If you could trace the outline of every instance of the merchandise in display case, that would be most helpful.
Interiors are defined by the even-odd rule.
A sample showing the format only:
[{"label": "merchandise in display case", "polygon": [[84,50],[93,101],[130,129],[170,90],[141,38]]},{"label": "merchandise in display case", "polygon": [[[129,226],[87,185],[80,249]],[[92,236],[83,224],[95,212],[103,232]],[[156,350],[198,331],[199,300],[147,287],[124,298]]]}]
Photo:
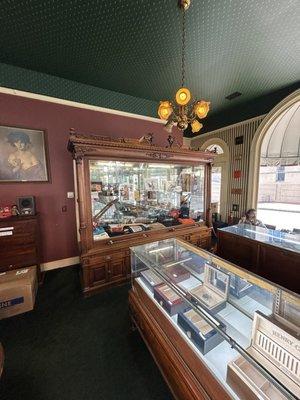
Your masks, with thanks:
[{"label": "merchandise in display case", "polygon": [[[181,326],[188,336],[202,353],[205,354],[211,350],[223,341],[223,337],[219,334],[217,330],[212,327],[209,323],[196,312],[192,309],[191,309],[183,313],[178,313],[178,325]],[[216,320],[216,322],[220,329],[226,329],[225,325]]]},{"label": "merchandise in display case", "polygon": [[[220,311],[226,307],[226,303],[228,295],[229,281],[229,274],[227,274],[210,265],[205,264],[204,269],[204,276],[203,283],[196,287],[191,290],[190,294],[198,300],[199,300],[202,305],[211,312],[216,313]],[[222,285],[217,283],[222,282]]]},{"label": "merchandise in display case", "polygon": [[[151,230],[151,225],[158,222],[167,227],[179,225],[187,220],[191,223],[203,221],[204,203],[204,165],[192,166],[139,162],[106,161],[96,160],[90,160],[89,164],[91,184],[91,196],[94,240],[101,240],[106,238],[99,231],[100,227],[111,237],[144,231]],[[185,184],[189,176],[189,185]]]},{"label": "merchandise in display case", "polygon": [[239,298],[243,297],[251,292],[253,288],[253,285],[238,276],[231,274],[230,275],[230,287],[229,289],[231,294],[236,297]]},{"label": "merchandise in display case", "polygon": [[188,306],[178,294],[172,290],[173,289],[168,286],[169,285],[163,284],[154,287],[154,297],[165,310],[172,316],[186,310]]},{"label": "merchandise in display case", "polygon": [[124,282],[130,278],[130,267],[129,246],[140,244],[171,237],[179,237],[201,247],[210,248],[211,244],[210,182],[211,176],[211,164],[215,155],[211,153],[176,147],[172,148],[160,147],[144,140],[77,135],[72,130],[69,141],[68,148],[76,162],[80,243],[80,259],[82,267],[82,283],[84,294],[89,295],[104,288]]},{"label": "merchandise in display case", "polygon": [[224,228],[218,229],[218,255],[244,268],[291,290],[300,294],[300,275],[299,271],[300,259],[300,235],[296,233],[288,233],[245,224],[240,224]]},{"label": "merchandise in display case", "polygon": [[[300,334],[300,330],[293,331],[284,324],[279,322],[274,315],[270,316],[266,316],[259,312],[255,312],[252,328],[252,333],[251,346],[247,349],[250,354],[268,370],[293,393],[299,397],[300,391],[300,342],[299,338]],[[243,363],[243,358],[239,357],[228,365],[227,379],[231,386],[238,389],[240,386],[240,376],[243,368],[249,371],[247,379],[247,382],[253,392],[259,392],[268,393],[269,399],[277,398],[281,398],[279,393],[271,388],[268,381],[251,374],[251,366]]]},{"label": "merchandise in display case", "polygon": [[[140,329],[140,320],[143,328],[147,323],[147,335],[144,327],[142,332],[162,371],[169,371],[171,367],[167,360],[178,355],[177,374],[183,374],[182,382],[178,387],[167,373],[167,381],[179,398],[192,399],[201,398],[202,388],[210,399],[269,400],[296,399],[300,397],[300,296],[261,278],[204,250],[177,239],[167,239],[131,248],[132,276],[132,289],[130,293],[130,304],[133,323]],[[201,289],[208,287],[214,297],[217,292],[222,298],[222,305],[209,308],[202,298],[194,295]],[[182,276],[186,272],[185,279],[176,282],[167,272],[171,263],[181,267]],[[142,277],[146,271],[150,271],[163,283],[153,287],[145,283]],[[194,389],[198,397],[187,389],[194,384],[192,376],[197,378],[197,383]],[[160,347],[155,346],[153,340],[162,342]],[[200,268],[195,268],[195,264],[200,264]]]},{"label": "merchandise in display case", "polygon": [[175,264],[177,263],[173,263],[170,265],[166,266],[164,273],[174,282],[177,283],[179,283],[188,279],[189,279],[190,275],[189,271],[188,271],[181,265]]},{"label": "merchandise in display case", "polygon": [[161,279],[151,270],[146,270],[141,272],[141,276],[146,284],[150,286],[152,288],[163,283],[162,279]]}]

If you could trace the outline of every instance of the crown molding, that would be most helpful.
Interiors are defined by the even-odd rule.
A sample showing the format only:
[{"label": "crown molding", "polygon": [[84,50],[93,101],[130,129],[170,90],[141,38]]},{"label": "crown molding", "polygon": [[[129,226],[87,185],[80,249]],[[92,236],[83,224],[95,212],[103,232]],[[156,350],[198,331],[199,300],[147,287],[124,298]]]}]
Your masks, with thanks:
[{"label": "crown molding", "polygon": [[95,106],[83,103],[67,100],[49,96],[18,90],[4,87],[0,87],[0,93],[22,97],[51,103],[60,104],[66,106],[84,109],[110,114],[131,118],[138,119],[155,123],[163,124],[164,123],[161,119],[127,112],[98,106]]}]

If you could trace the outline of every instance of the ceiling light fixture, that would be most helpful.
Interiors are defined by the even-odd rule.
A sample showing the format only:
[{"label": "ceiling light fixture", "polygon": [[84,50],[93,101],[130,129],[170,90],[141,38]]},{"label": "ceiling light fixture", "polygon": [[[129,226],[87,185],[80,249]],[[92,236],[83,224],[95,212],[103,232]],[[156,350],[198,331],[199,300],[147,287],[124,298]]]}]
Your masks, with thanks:
[{"label": "ceiling light fixture", "polygon": [[185,22],[185,11],[190,7],[190,0],[179,0],[178,4],[182,11],[182,54],[181,73],[182,82],[181,87],[177,92],[175,96],[176,105],[174,105],[171,101],[165,100],[160,102],[158,109],[158,114],[161,119],[166,121],[165,129],[170,133],[174,124],[181,130],[185,130],[190,125],[193,133],[198,133],[203,126],[198,119],[202,119],[206,117],[209,111],[210,106],[210,102],[202,100],[196,100],[189,106],[192,96],[190,90],[185,87],[185,39],[186,35]]}]

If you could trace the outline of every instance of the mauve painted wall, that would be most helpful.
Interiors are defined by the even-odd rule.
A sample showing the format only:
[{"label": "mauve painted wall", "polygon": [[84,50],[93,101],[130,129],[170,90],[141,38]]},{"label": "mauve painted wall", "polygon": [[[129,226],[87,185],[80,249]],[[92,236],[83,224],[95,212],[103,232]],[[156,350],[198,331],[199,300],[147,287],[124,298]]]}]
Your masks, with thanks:
[{"label": "mauve painted wall", "polygon": [[[67,191],[74,191],[72,155],[66,149],[67,145],[69,128],[73,128],[80,133],[88,133],[114,137],[124,137],[137,138],[148,132],[153,132],[155,138],[154,143],[162,145],[166,144],[167,133],[160,124],[143,120],[78,108],[5,94],[0,94],[0,125],[4,125],[46,130],[47,136],[51,178],[51,183],[40,183],[0,184],[0,205],[14,205],[17,196],[28,195],[36,195],[37,209],[40,215],[42,242],[42,263],[72,257],[78,255],[77,239],[76,234],[75,205],[75,199],[67,199]],[[62,212],[62,206],[67,205],[67,212]],[[180,135],[178,131],[174,133],[180,142]]]}]

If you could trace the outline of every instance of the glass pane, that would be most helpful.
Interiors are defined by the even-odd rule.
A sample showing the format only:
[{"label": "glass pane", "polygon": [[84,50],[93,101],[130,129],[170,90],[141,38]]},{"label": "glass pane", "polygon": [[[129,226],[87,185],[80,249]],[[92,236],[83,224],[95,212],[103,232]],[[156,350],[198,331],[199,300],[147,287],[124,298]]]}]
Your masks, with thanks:
[{"label": "glass pane", "polygon": [[143,163],[108,161],[90,161],[91,196],[94,233],[94,239],[98,240],[160,227],[178,225],[182,223],[198,221],[203,219],[204,196],[204,166],[173,165],[154,163]]},{"label": "glass pane", "polygon": [[257,216],[264,224],[271,225],[278,230],[282,229],[296,232],[300,230],[300,165],[272,166],[268,166],[260,165],[259,185],[257,211]]},{"label": "glass pane", "polygon": [[244,278],[218,265],[217,259],[213,259],[210,253],[200,250],[194,251],[175,239],[168,239],[131,248],[134,259],[133,270],[133,277],[139,276],[140,272],[152,268],[152,272],[156,273],[161,282],[167,282],[172,286],[176,286],[191,303],[207,312],[224,325],[227,334],[245,349],[250,345],[251,337],[251,327],[255,312],[259,311],[267,315],[271,315],[275,296],[271,292],[243,279]]},{"label": "glass pane", "polygon": [[[241,388],[248,386],[263,399],[291,399],[283,385],[295,394],[299,388],[289,379],[296,379],[296,355],[287,352],[286,343],[292,343],[298,350],[299,334],[299,298],[295,295],[283,291],[279,288],[222,260],[201,249],[194,248],[177,239],[168,239],[131,248],[132,263],[133,291],[140,286],[157,305],[176,330],[182,334],[195,352],[227,389],[233,399],[242,399]],[[285,353],[282,357],[281,344]]]}]

